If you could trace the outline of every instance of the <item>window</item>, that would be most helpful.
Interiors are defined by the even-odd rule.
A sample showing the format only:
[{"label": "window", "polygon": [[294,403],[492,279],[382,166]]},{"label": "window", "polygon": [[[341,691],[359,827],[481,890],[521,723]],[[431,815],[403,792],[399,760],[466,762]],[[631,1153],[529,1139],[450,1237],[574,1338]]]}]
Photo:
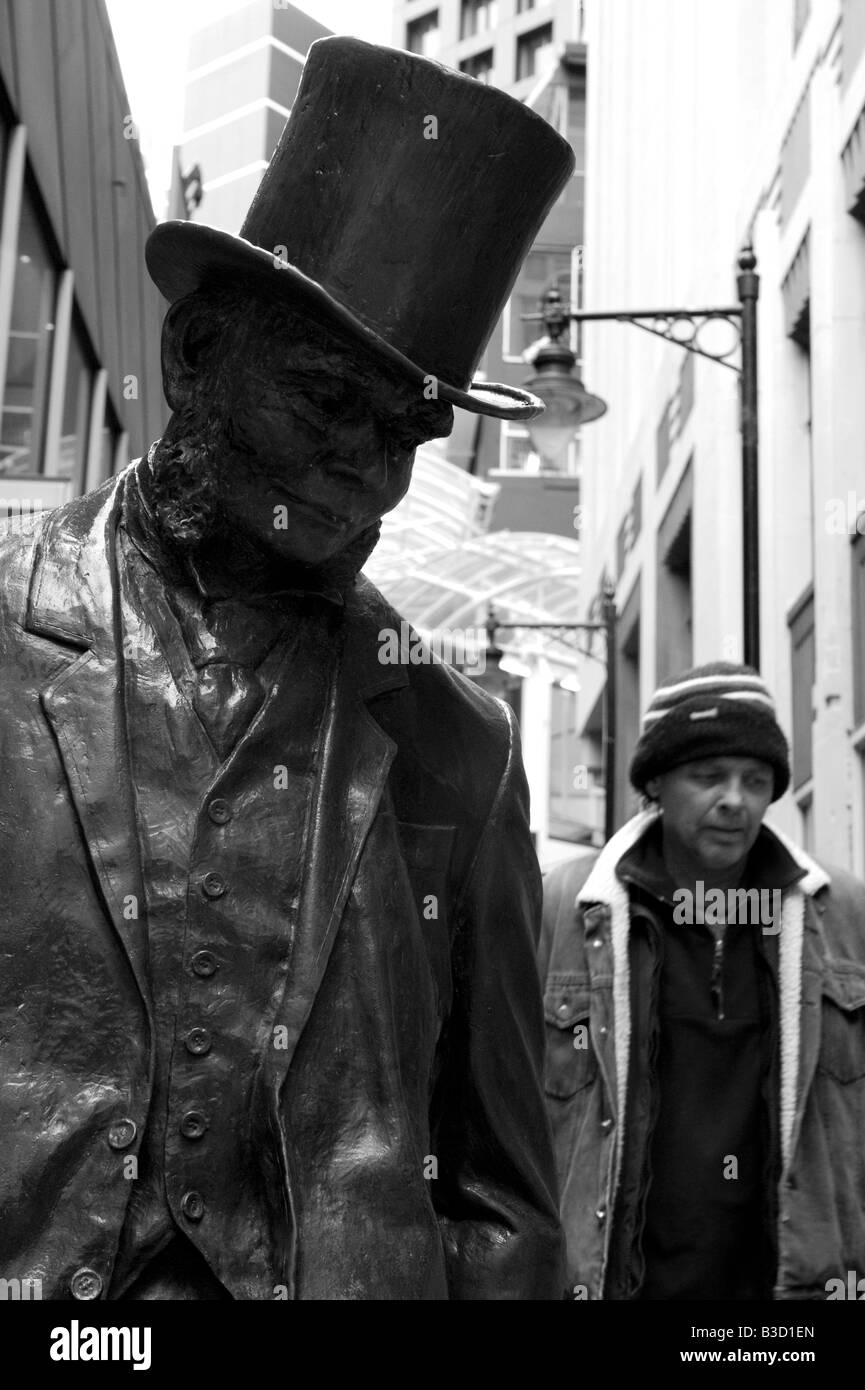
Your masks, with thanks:
[{"label": "window", "polygon": [[657,600],[657,630],[656,637],[657,659],[656,681],[660,682],[690,667],[693,659],[692,630],[692,546],[693,456],[689,462],[658,531]]},{"label": "window", "polygon": [[502,460],[503,470],[524,472],[530,455],[533,451],[531,441],[527,430],[510,422],[504,422],[502,436],[504,456]]},{"label": "window", "polygon": [[498,24],[498,0],[462,0],[461,6],[460,29],[460,38],[464,39],[488,32]]},{"label": "window", "polygon": [[852,545],[853,621],[854,665],[853,671],[854,701],[854,717],[857,727],[865,723],[865,536],[857,533]]},{"label": "window", "polygon": [[549,807],[548,834],[554,838],[574,842],[586,840],[594,829],[602,824],[602,792],[603,774],[600,744],[578,739],[577,732],[577,693],[556,683],[551,687],[550,726]]},{"label": "window", "polygon": [[546,68],[552,66],[553,57],[552,24],[548,23],[517,38],[516,66],[516,79],[519,80],[536,76]]},{"label": "window", "polygon": [[432,58],[437,57],[440,50],[439,14],[437,9],[407,24],[406,34],[406,47],[411,52]]},{"label": "window", "polygon": [[860,0],[842,0],[841,6],[842,58],[842,90],[846,90],[852,76],[855,71],[865,49],[865,9]]},{"label": "window", "polygon": [[668,403],[659,421],[656,432],[656,482],[659,486],[669,463],[670,455],[670,409]]},{"label": "window", "polygon": [[798,800],[798,807],[800,815],[800,825],[799,842],[806,853],[813,854],[815,850],[814,835],[813,794],[809,791]]},{"label": "window", "polygon": [[521,270],[513,293],[505,311],[503,330],[504,335],[503,350],[505,356],[520,358],[522,353],[543,335],[543,323],[539,320],[522,321],[522,314],[535,314],[546,291],[555,283],[565,305],[572,305],[572,251],[568,249],[542,249],[534,248],[528,255]]},{"label": "window", "polygon": [[685,351],[679,379],[678,402],[679,406],[678,415],[678,432],[681,433],[691,413],[694,403],[695,379],[695,358],[693,352]]},{"label": "window", "polygon": [[621,577],[628,557],[636,542],[639,537],[641,528],[641,487],[642,481],[640,477],[635,487],[630,507],[624,518],[617,537],[617,577]]},{"label": "window", "polygon": [[51,472],[56,476],[71,479],[76,494],[84,490],[85,465],[89,434],[90,410],[93,385],[93,369],[80,328],[72,321],[68,349],[59,453]]},{"label": "window", "polygon": [[803,598],[797,603],[788,619],[791,647],[792,701],[792,785],[794,790],[810,779],[813,771],[812,749],[813,689],[815,681],[815,630],[813,586],[809,586]]},{"label": "window", "polygon": [[475,55],[460,62],[460,70],[470,76],[480,81],[489,82],[493,66],[493,50],[490,49]]},{"label": "window", "polygon": [[0,476],[32,476],[40,473],[54,325],[53,321],[57,279],[56,268],[38,219],[36,208],[29,190],[24,188],[15,265],[15,276],[0,438]]},{"label": "window", "polygon": [[535,6],[535,0],[517,0],[517,15],[531,11]]},{"label": "window", "polygon": [[810,0],[794,0],[793,43],[795,48],[798,43],[807,22],[810,12]]},{"label": "window", "polygon": [[619,825],[638,809],[638,797],[629,784],[628,772],[640,731],[641,640],[640,633],[641,585],[639,578],[619,617],[617,628],[617,695],[615,749],[616,786],[615,824]]},{"label": "window", "polygon": [[121,431],[118,419],[110,402],[106,399],[103,423],[100,435],[100,451],[99,480],[100,484],[114,474],[116,451]]},{"label": "window", "polygon": [[786,225],[810,174],[810,87],[803,98],[782,146],[781,155],[781,226]]}]

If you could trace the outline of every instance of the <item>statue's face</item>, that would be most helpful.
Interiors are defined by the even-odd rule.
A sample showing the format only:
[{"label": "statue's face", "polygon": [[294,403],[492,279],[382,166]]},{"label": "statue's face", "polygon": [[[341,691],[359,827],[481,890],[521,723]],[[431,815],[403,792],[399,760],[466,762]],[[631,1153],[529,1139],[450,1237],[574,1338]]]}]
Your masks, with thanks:
[{"label": "statue's face", "polygon": [[285,561],[317,566],[330,560],[400,502],[408,489],[416,446],[431,435],[428,409],[424,418],[422,385],[379,379],[358,371],[358,354],[341,344],[328,349],[321,371],[310,370],[308,350],[299,368],[296,342],[274,343],[271,350],[237,355],[230,375],[229,398],[223,403],[231,424],[232,455],[229,467],[228,514],[247,537]]}]

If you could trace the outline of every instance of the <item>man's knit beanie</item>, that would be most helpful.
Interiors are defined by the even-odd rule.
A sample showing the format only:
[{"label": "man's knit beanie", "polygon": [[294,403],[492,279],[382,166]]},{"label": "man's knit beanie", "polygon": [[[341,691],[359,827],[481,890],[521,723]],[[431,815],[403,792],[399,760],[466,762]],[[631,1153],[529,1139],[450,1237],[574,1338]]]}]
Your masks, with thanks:
[{"label": "man's knit beanie", "polygon": [[760,676],[752,667],[719,661],[691,669],[664,682],[655,693],[646,712],[630,770],[631,783],[643,794],[649,780],[686,762],[719,756],[739,756],[757,758],[772,766],[774,774],[773,802],[785,793],[790,777],[787,742],[776,718],[774,700]]}]

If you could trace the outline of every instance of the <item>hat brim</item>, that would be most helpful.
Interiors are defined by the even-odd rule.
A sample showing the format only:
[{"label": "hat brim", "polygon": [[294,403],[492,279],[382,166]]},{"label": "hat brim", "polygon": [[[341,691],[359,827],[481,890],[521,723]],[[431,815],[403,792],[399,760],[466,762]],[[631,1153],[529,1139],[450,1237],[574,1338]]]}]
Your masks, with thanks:
[{"label": "hat brim", "polygon": [[[310,311],[317,319],[335,324],[415,380],[425,381],[432,375],[384,340],[316,282],[293,265],[239,237],[199,223],[170,221],[158,224],[146,242],[145,259],[152,280],[171,303],[226,275],[259,280],[270,295],[275,293]],[[437,398],[476,414],[511,420],[530,420],[544,411],[544,402],[530,392],[501,383],[473,382],[467,391],[436,378]]]}]

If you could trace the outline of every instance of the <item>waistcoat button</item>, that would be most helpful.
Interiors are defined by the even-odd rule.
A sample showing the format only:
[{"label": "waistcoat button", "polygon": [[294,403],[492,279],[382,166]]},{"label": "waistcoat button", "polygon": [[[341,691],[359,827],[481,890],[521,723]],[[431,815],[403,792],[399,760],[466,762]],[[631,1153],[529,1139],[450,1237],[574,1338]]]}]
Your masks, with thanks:
[{"label": "waistcoat button", "polygon": [[209,872],[204,878],[202,884],[203,890],[206,895],[211,898],[219,898],[226,892],[227,886],[225,879],[221,874],[214,872]]},{"label": "waistcoat button", "polygon": [[604,1133],[608,1132],[611,1128],[613,1122],[611,1118],[607,1117],[601,1121],[600,1127]]},{"label": "waistcoat button", "polygon": [[123,1119],[111,1125],[108,1132],[108,1144],[113,1149],[120,1150],[126,1148],[133,1143],[137,1133],[137,1126],[131,1119]]},{"label": "waistcoat button", "polygon": [[185,1039],[185,1047],[192,1055],[204,1055],[210,1051],[212,1044],[212,1038],[209,1030],[203,1027],[194,1027],[187,1032]]},{"label": "waistcoat button", "polygon": [[191,1140],[201,1139],[207,1128],[207,1122],[205,1116],[199,1111],[190,1111],[182,1116],[180,1123],[180,1132],[187,1138]]},{"label": "waistcoat button", "polygon": [[598,1208],[595,1213],[597,1219],[599,1223],[603,1223],[605,1219],[606,1215],[606,1210],[602,1208]]},{"label": "waistcoat button", "polygon": [[191,966],[194,973],[200,977],[208,977],[213,975],[219,966],[213,951],[204,949],[195,953],[191,959]]},{"label": "waistcoat button", "polygon": [[98,1299],[103,1287],[103,1281],[100,1275],[92,1269],[87,1267],[82,1267],[73,1274],[70,1283],[70,1288],[73,1298],[82,1301],[90,1301]]},{"label": "waistcoat button", "polygon": [[222,798],[215,798],[208,805],[207,812],[210,819],[215,825],[224,825],[232,819],[232,811],[228,802]]},{"label": "waistcoat button", "polygon": [[181,1210],[184,1216],[190,1221],[196,1222],[202,1219],[205,1209],[205,1201],[201,1193],[196,1190],[189,1190],[184,1195],[181,1201]]}]

